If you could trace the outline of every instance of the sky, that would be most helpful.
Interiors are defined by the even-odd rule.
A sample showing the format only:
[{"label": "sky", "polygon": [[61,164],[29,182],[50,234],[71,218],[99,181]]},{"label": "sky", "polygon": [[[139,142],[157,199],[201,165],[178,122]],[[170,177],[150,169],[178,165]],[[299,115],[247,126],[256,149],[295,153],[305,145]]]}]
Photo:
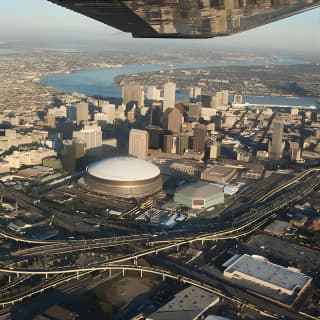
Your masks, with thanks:
[{"label": "sky", "polygon": [[0,42],[31,39],[41,41],[47,40],[54,41],[62,40],[67,41],[101,41],[105,46],[123,43],[128,47],[146,46],[159,47],[169,46],[188,47],[207,47],[254,48],[270,50],[276,49],[310,53],[316,57],[320,54],[320,8],[316,9],[238,34],[227,37],[202,40],[161,40],[146,40],[132,39],[130,35],[122,33],[103,24],[81,15],[55,5],[45,0],[1,0],[0,9]]}]

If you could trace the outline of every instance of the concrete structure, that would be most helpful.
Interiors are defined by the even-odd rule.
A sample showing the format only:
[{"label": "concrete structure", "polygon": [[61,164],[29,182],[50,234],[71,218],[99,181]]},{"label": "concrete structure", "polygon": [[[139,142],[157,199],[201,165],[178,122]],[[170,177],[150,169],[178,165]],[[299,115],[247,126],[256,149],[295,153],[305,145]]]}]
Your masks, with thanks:
[{"label": "concrete structure", "polygon": [[54,115],[57,119],[58,117],[62,118],[66,118],[67,116],[67,109],[64,105],[57,108],[57,107],[49,109],[48,111],[48,115]]},{"label": "concrete structure", "polygon": [[[206,108],[202,107],[201,110],[201,116],[204,120],[209,121],[211,121],[212,118],[215,117],[217,112],[216,109],[212,108]],[[215,123],[212,122],[209,124],[215,126]],[[210,131],[214,131],[215,128],[212,129],[214,130],[210,129],[212,130]]]},{"label": "concrete structure", "polygon": [[0,150],[1,152],[5,151],[9,149],[13,146],[17,146],[27,144],[31,144],[34,142],[39,142],[47,139],[48,135],[48,132],[39,130],[34,130],[30,133],[26,134],[22,134],[17,132],[13,129],[5,129],[4,131],[4,135],[0,136]]},{"label": "concrete structure", "polygon": [[153,103],[152,105],[151,112],[150,123],[153,127],[154,126],[162,127],[162,117],[163,119],[162,106],[159,104],[157,104]]},{"label": "concrete structure", "polygon": [[102,134],[101,127],[96,125],[87,125],[80,131],[74,131],[73,134],[73,138],[83,142],[86,144],[86,150],[93,150],[101,147],[102,143]]},{"label": "concrete structure", "polygon": [[283,135],[283,124],[282,120],[274,120],[273,122],[272,141],[269,148],[269,158],[275,160],[279,160],[282,156],[283,145],[282,141]]},{"label": "concrete structure", "polygon": [[178,108],[174,108],[172,109],[170,108],[166,110],[164,114],[164,129],[165,129],[172,132],[173,133],[177,134],[181,132],[181,127],[183,120],[183,115],[179,109]]},{"label": "concrete structure", "polygon": [[5,161],[8,162],[10,168],[14,168],[18,169],[25,165],[27,166],[38,165],[42,164],[43,159],[47,158],[48,157],[52,157],[57,155],[55,151],[51,149],[41,148],[36,149],[38,150],[33,150],[25,152],[14,151],[13,154],[9,155],[4,158]]},{"label": "concrete structure", "polygon": [[215,142],[214,141],[210,147],[210,159],[216,159],[220,157],[221,153],[221,143],[216,141]]},{"label": "concrete structure", "polygon": [[193,145],[193,150],[197,152],[203,152],[205,148],[205,144],[206,132],[207,131],[206,126],[202,125],[199,125],[193,129],[194,136]]},{"label": "concrete structure", "polygon": [[108,123],[113,123],[115,119],[116,111],[116,106],[113,104],[109,104],[111,103],[104,101],[101,107],[101,110],[104,115],[105,113],[105,121]]},{"label": "concrete structure", "polygon": [[157,86],[147,86],[146,89],[146,99],[151,100],[160,100],[160,90],[155,87]]},{"label": "concrete structure", "polygon": [[224,272],[224,276],[232,279],[241,280],[245,280],[256,283],[257,285],[266,287],[288,295],[293,295],[294,293],[298,293],[306,288],[311,283],[312,279],[293,268],[288,268],[272,263],[264,257],[260,256],[244,254],[230,264]]},{"label": "concrete structure", "polygon": [[249,162],[251,159],[251,154],[248,152],[244,150],[241,149],[237,151],[237,161]]},{"label": "concrete structure", "polygon": [[140,107],[144,105],[144,90],[143,86],[138,85],[134,84],[124,84],[122,87],[122,96],[123,104],[126,105],[130,103],[133,103]]},{"label": "concrete structure", "polygon": [[201,289],[194,286],[190,286],[176,294],[173,299],[152,314],[148,316],[148,319],[153,320],[176,320],[180,319],[187,320],[199,319],[203,312],[215,304],[219,302],[219,298],[213,294]]},{"label": "concrete structure", "polygon": [[30,136],[22,135],[16,132],[16,130],[12,129],[5,129],[5,134],[2,136],[0,136],[0,150],[1,152],[5,151],[9,149],[13,146],[17,146],[25,144],[31,144],[32,140]]},{"label": "concrete structure", "polygon": [[47,119],[47,126],[51,128],[55,128],[56,122],[56,116],[53,114],[49,114],[48,112]]},{"label": "concrete structure", "polygon": [[96,123],[102,122],[106,122],[107,124],[108,120],[108,116],[104,113],[100,112],[102,113],[95,113],[94,116],[94,121],[98,122]]},{"label": "concrete structure", "polygon": [[184,134],[179,134],[177,138],[177,144],[176,153],[182,155],[183,155],[186,150],[188,149],[189,141],[189,137],[188,135],[183,133]]},{"label": "concrete structure", "polygon": [[180,172],[184,174],[195,176],[197,172],[197,167],[191,164],[187,164],[182,162],[173,162],[170,166],[170,168],[176,171]]},{"label": "concrete structure", "polygon": [[201,96],[202,88],[200,87],[191,87],[189,90],[189,94],[191,98],[196,99],[200,97]]},{"label": "concrete structure", "polygon": [[151,163],[131,157],[118,157],[116,158],[108,158],[94,163],[88,166],[86,175],[78,181],[84,187],[93,192],[109,195],[113,197],[126,198],[141,198],[152,195],[162,190],[162,181],[159,168]]},{"label": "concrete structure", "polygon": [[72,121],[76,121],[78,125],[83,121],[88,121],[88,103],[86,102],[80,102],[82,103],[78,103],[73,106],[67,106],[66,115],[67,113],[67,118]]},{"label": "concrete structure", "polygon": [[201,111],[202,107],[200,103],[192,103],[194,104],[189,104],[189,112],[188,110],[189,121],[199,121],[200,117],[202,112]]},{"label": "concrete structure", "polygon": [[173,135],[169,134],[163,136],[163,151],[166,153],[172,153],[173,147]]},{"label": "concrete structure", "polygon": [[63,145],[61,153],[62,157],[62,165],[64,170],[68,172],[75,172],[76,168],[77,160],[82,158],[85,154],[86,150],[86,143],[81,140],[73,139],[75,140],[63,140]]},{"label": "concrete structure", "polygon": [[157,126],[147,126],[146,129],[149,135],[149,143],[148,147],[151,149],[159,149],[163,145],[162,140],[163,133],[163,129]]},{"label": "concrete structure", "polygon": [[176,85],[177,84],[170,82],[169,82],[164,85],[163,110],[163,112],[166,112],[167,109],[171,108],[173,109],[175,105]]},{"label": "concrete structure", "polygon": [[75,105],[76,109],[76,120],[77,124],[79,124],[83,121],[88,121],[88,103],[86,102],[82,102]]},{"label": "concrete structure", "polygon": [[243,99],[242,95],[234,95],[233,100],[233,104],[243,104]]},{"label": "concrete structure", "polygon": [[215,165],[213,166],[208,168],[204,171],[203,171],[201,175],[201,179],[206,180],[211,182],[222,183],[227,183],[229,182],[237,176],[237,170],[234,168],[227,167],[222,165]]},{"label": "concrete structure", "polygon": [[296,162],[300,162],[302,161],[301,152],[300,146],[298,142],[293,142],[291,143],[290,144],[290,160]]},{"label": "concrete structure", "polygon": [[199,181],[194,183],[193,183],[179,187],[176,191],[174,197],[174,202],[181,204],[193,209],[209,208],[210,207],[219,204],[224,203],[224,194],[222,189],[209,183]]},{"label": "concrete structure", "polygon": [[218,92],[217,91],[215,98],[215,106],[223,106],[228,104],[228,100],[229,94],[228,90],[223,90]]},{"label": "concrete structure", "polygon": [[129,155],[136,157],[140,159],[146,159],[147,154],[148,150],[149,140],[148,132],[143,130],[133,129],[130,130],[129,139]]}]

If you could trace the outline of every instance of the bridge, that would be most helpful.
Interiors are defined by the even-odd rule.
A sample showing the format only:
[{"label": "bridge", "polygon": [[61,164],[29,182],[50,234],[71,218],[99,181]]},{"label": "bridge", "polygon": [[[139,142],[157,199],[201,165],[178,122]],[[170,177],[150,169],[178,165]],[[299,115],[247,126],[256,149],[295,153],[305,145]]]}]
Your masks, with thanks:
[{"label": "bridge", "polygon": [[[319,179],[312,177],[306,178],[308,175],[320,172],[320,168],[312,168],[305,171],[284,185],[278,187],[271,191],[261,200],[262,204],[255,209],[255,214],[249,215],[250,219],[237,226],[232,227],[221,231],[188,235],[183,238],[171,237],[163,237],[161,233],[153,234],[142,234],[122,237],[81,240],[75,240],[64,242],[44,242],[46,245],[15,251],[12,256],[21,257],[32,257],[40,255],[61,254],[91,250],[101,248],[114,247],[118,247],[134,243],[144,243],[146,247],[152,247],[141,251],[124,256],[112,259],[107,263],[120,263],[132,260],[135,261],[139,258],[148,255],[175,248],[198,241],[204,242],[207,241],[216,241],[228,239],[234,239],[246,236],[255,231],[265,224],[274,217],[273,213],[289,204],[302,198],[316,187],[320,183]],[[263,202],[281,192],[281,194],[276,200],[272,200],[266,206]],[[298,182],[300,187],[298,192],[291,191],[291,187],[297,185]],[[282,192],[289,187],[290,194]],[[19,274],[21,271],[16,270]]]},{"label": "bridge", "polygon": [[[270,191],[256,201],[256,208],[252,211],[248,212],[245,219],[232,227],[216,231],[192,233],[174,232],[166,234],[160,233],[153,234],[148,233],[121,237],[80,240],[43,241],[39,242],[32,240],[12,236],[2,232],[1,236],[31,244],[42,244],[39,246],[16,251],[12,254],[15,258],[25,260],[29,258],[46,255],[61,255],[73,252],[87,251],[102,248],[118,248],[121,253],[121,247],[131,245],[142,250],[125,255],[112,257],[107,261],[93,263],[86,266],[52,266],[44,268],[17,267],[18,263],[14,263],[9,266],[2,265],[0,272],[10,275],[14,274],[20,277],[15,281],[19,283],[19,278],[28,277],[35,275],[43,275],[47,278],[51,275],[65,275],[65,279],[58,279],[51,283],[45,284],[38,290],[10,300],[0,302],[2,306],[20,301],[35,294],[56,286],[94,271],[102,272],[106,271],[119,270],[123,273],[127,270],[138,271],[141,275],[146,272],[162,275],[163,278],[170,278],[194,285],[226,298],[224,294],[213,286],[200,281],[158,268],[143,267],[138,265],[139,258],[157,254],[172,249],[179,250],[180,246],[191,244],[198,241],[202,242],[209,241],[219,241],[227,239],[236,239],[247,236],[260,228],[276,216],[276,211],[304,197],[320,184],[319,174],[320,168],[310,168],[284,184]],[[291,319],[303,319],[297,317]]]}]

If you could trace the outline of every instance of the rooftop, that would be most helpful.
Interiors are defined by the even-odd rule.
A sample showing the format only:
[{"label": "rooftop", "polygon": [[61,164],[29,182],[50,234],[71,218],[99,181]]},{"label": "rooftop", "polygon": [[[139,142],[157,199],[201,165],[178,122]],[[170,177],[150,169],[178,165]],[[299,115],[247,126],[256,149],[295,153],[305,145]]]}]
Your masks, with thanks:
[{"label": "rooftop", "polygon": [[87,168],[87,171],[90,175],[100,179],[103,179],[115,181],[133,181],[146,180],[154,178],[160,175],[160,171],[158,167],[149,162],[135,158],[131,157],[116,157],[114,158],[110,158],[104,159],[89,165]]},{"label": "rooftop", "polygon": [[194,319],[207,307],[215,302],[218,302],[218,298],[214,295],[202,289],[192,286],[191,286],[176,294],[174,298],[162,307],[148,317],[151,319],[158,320],[172,320],[179,319],[190,320]]},{"label": "rooftop", "polygon": [[240,257],[224,271],[231,274],[235,272],[244,274],[255,278],[262,281],[286,290],[293,291],[297,288],[303,288],[306,284],[311,278],[297,271],[298,270],[291,269],[272,263],[267,259],[261,256],[260,256],[244,254]]},{"label": "rooftop", "polygon": [[201,181],[197,181],[197,182],[184,185],[180,187],[176,190],[176,193],[181,193],[185,196],[190,197],[207,197],[212,196],[223,193],[223,189],[214,185],[213,184]]},{"label": "rooftop", "polygon": [[221,176],[226,176],[230,174],[235,169],[227,167],[226,167],[222,165],[215,165],[211,167],[207,169],[206,168],[206,172],[210,174],[210,175]]}]

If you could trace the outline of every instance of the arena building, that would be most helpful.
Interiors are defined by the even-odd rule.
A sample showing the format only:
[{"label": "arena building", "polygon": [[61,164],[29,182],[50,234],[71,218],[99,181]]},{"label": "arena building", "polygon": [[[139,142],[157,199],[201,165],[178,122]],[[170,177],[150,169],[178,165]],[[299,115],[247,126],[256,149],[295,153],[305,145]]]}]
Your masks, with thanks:
[{"label": "arena building", "polygon": [[193,209],[197,209],[208,208],[215,205],[219,204],[224,203],[224,196],[223,189],[206,182],[200,181],[182,186],[176,190],[174,197],[174,202],[181,204]]},{"label": "arena building", "polygon": [[89,191],[114,197],[125,198],[143,198],[154,194],[162,190],[162,180],[159,168],[151,163],[143,160],[132,157],[116,157],[114,158],[107,158],[91,164],[87,167],[85,176],[79,180],[79,183]]}]

